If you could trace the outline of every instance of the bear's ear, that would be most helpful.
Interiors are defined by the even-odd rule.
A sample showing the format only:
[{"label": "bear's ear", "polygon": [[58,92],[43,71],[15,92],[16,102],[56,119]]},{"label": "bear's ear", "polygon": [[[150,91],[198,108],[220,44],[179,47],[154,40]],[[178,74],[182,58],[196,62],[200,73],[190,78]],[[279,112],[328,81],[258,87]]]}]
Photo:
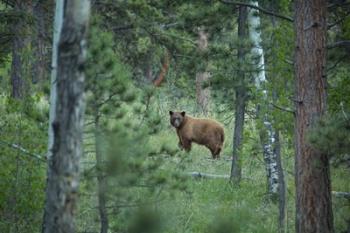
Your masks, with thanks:
[{"label": "bear's ear", "polygon": [[173,115],[173,112],[171,111],[169,111],[169,115]]},{"label": "bear's ear", "polygon": [[181,114],[184,118],[185,115],[185,112],[183,112],[185,111],[181,112]]}]

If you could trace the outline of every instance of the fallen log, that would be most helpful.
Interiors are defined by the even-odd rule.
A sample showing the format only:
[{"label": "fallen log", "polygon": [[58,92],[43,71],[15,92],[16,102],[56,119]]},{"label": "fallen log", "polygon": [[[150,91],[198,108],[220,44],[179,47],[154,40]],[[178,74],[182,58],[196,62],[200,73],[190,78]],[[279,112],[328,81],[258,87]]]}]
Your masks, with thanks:
[{"label": "fallen log", "polygon": [[218,179],[216,178],[223,179],[228,179],[231,177],[228,175],[222,175],[212,174],[197,172],[190,172],[186,173],[186,174],[191,176],[195,178],[209,178]]}]

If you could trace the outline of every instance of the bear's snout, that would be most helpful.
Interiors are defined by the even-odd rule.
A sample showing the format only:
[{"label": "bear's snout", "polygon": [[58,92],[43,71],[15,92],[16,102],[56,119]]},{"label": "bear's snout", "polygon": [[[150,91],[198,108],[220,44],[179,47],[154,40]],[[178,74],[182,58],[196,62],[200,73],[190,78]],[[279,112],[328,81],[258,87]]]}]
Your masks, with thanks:
[{"label": "bear's snout", "polygon": [[174,127],[178,128],[180,125],[180,120],[179,119],[175,119],[173,123]]}]

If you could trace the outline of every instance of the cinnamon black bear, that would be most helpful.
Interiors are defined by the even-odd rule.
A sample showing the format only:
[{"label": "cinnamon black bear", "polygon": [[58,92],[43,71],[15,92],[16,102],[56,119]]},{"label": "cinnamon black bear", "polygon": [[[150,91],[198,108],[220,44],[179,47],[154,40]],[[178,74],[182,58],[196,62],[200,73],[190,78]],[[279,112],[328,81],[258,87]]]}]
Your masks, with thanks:
[{"label": "cinnamon black bear", "polygon": [[191,142],[206,146],[211,152],[214,159],[219,158],[220,153],[222,149],[224,141],[224,129],[217,121],[209,119],[201,119],[188,116],[185,112],[177,112],[169,111],[170,117],[170,122],[172,126],[176,128],[176,130],[179,140],[179,146],[187,151],[191,150]]}]

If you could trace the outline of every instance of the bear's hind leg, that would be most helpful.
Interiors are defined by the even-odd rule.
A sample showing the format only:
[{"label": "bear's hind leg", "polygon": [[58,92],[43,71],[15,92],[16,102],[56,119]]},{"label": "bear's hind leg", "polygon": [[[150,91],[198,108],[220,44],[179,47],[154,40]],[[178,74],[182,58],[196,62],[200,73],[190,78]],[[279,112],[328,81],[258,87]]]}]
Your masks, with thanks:
[{"label": "bear's hind leg", "polygon": [[221,146],[217,146],[212,149],[209,150],[211,150],[213,159],[218,159],[220,158]]},{"label": "bear's hind leg", "polygon": [[216,150],[217,149],[209,148],[208,146],[208,148],[211,152],[213,160],[214,159],[219,159],[219,155]]}]

